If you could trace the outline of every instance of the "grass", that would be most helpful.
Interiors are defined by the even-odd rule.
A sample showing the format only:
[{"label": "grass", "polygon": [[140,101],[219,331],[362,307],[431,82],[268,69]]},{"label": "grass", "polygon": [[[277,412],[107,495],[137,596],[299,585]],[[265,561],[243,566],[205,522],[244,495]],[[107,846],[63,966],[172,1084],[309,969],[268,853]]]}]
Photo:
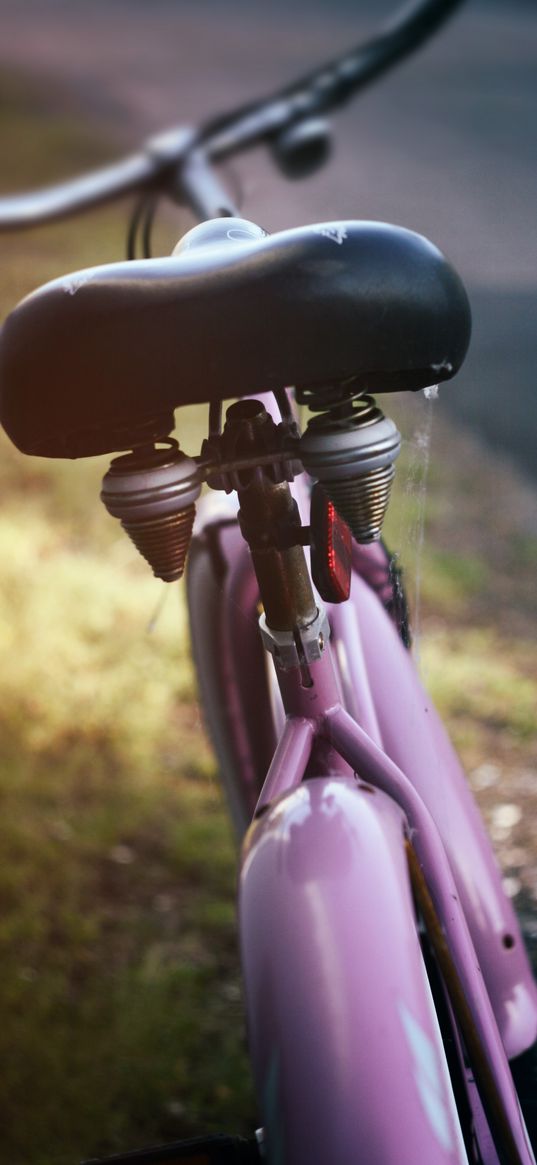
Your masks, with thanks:
[{"label": "grass", "polygon": [[[170,591],[153,633],[147,631],[163,591],[97,498],[107,459],[72,464],[24,458],[1,439],[0,585],[2,669],[0,676],[0,849],[0,960],[1,1157],[14,1165],[63,1165],[89,1155],[210,1130],[251,1128],[253,1104],[244,1048],[234,922],[235,853],[209,750],[200,734],[182,599],[177,588]],[[13,189],[107,160],[99,139],[65,117],[35,116],[35,101],[24,85],[6,77],[0,85],[0,107],[11,111],[0,119],[4,156],[11,160],[3,187]],[[69,224],[2,239],[1,313],[37,284],[75,267],[123,256],[125,213],[115,208]],[[182,442],[196,451],[204,417],[187,409],[181,427]]]},{"label": "grass", "polygon": [[182,603],[175,587],[151,635],[146,629],[162,590],[137,561],[126,538],[98,508],[96,483],[87,469],[79,489],[67,493],[62,473],[37,469],[29,489],[17,457],[3,443],[4,503],[0,521],[2,641],[0,798],[2,803],[0,894],[2,1129],[3,1152],[12,1164],[34,1162],[68,1162],[87,1154],[198,1131],[201,1126],[242,1128],[251,1104],[240,1017],[233,907],[235,856],[208,749],[200,737]]},{"label": "grass", "polygon": [[200,735],[182,604],[175,587],[151,635],[146,630],[162,591],[98,505],[93,472],[83,471],[84,487],[67,493],[62,471],[38,470],[29,489],[17,456],[2,443],[5,501],[0,521],[2,640],[0,798],[2,802],[0,896],[1,911],[0,1058],[3,1065],[1,1128],[4,1154],[13,1164],[35,1162],[68,1162],[87,1154],[199,1131],[200,1127],[243,1127],[252,1109],[240,1017],[233,902],[236,859],[209,752]]},{"label": "grass", "polygon": [[[235,854],[209,750],[200,731],[181,590],[173,587],[152,634],[147,631],[162,591],[97,498],[106,462],[50,463],[21,457],[3,439],[0,444],[0,640],[3,664],[0,675],[0,847],[0,1061],[3,1065],[0,1118],[1,1155],[13,1165],[65,1165],[84,1156],[212,1130],[249,1131],[256,1117],[244,1049],[234,919]],[[466,454],[454,466],[452,430],[437,429],[441,441],[431,460],[427,539],[422,543],[429,416],[422,403],[405,404],[407,439],[387,536],[406,562],[411,596],[421,573],[419,624],[422,667],[471,770],[479,773],[486,812],[492,813],[498,780],[522,773],[535,738],[536,685],[527,641],[536,615],[534,584],[537,544],[524,525],[492,503],[492,469],[476,452],[471,489]],[[11,111],[0,118],[4,157],[12,159],[6,190],[104,160],[107,152],[95,134],[35,106],[35,97],[24,83],[3,77],[0,92]],[[122,255],[124,215],[115,209],[66,225],[4,239],[0,294],[2,313],[33,286],[64,271]],[[205,420],[198,410],[183,410],[180,434],[185,449],[196,453]],[[497,775],[487,783],[483,776],[487,765]]]}]

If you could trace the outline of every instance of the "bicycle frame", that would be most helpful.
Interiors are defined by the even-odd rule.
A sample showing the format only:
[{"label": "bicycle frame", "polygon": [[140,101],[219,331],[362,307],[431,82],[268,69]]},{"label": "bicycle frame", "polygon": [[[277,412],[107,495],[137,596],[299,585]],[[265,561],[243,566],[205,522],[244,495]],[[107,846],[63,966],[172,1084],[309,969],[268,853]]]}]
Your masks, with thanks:
[{"label": "bicycle frame", "polygon": [[[379,897],[384,905],[375,941],[379,947],[407,919],[403,958],[410,980],[421,982],[415,963],[415,920],[404,882],[403,820],[432,899],[439,928],[446,937],[455,975],[469,1005],[478,1041],[492,1070],[493,1107],[505,1113],[505,1128],[513,1131],[519,1160],[531,1160],[505,1055],[510,1059],[532,1044],[537,1034],[537,993],[514,912],[504,893],[492,851],[460,766],[435,711],[420,684],[411,657],[370,586],[354,570],[351,602],[329,608],[332,644],[315,668],[314,702],[295,671],[276,670],[282,701],[273,718],[258,628],[258,586],[248,552],[229,508],[224,519],[209,499],[199,518],[194,544],[189,587],[194,652],[211,727],[215,728],[219,758],[229,765],[228,783],[238,829],[258,796],[253,825],[245,839],[240,888],[240,933],[254,1067],[260,1097],[271,1091],[270,1021],[264,1029],[263,983],[275,946],[282,952],[295,950],[300,917],[312,910],[300,876],[284,873],[296,862],[306,862],[299,839],[302,819],[309,820],[308,893],[321,896],[328,921],[341,914],[330,956],[341,961],[332,983],[344,982],[348,966],[356,971],[352,989],[328,1000],[309,995],[308,1014],[324,1017],[319,1047],[335,1038],[330,1024],[338,1007],[350,1006],[342,1025],[352,1031],[352,1007],[368,993],[372,1012],[378,1014],[389,994],[383,964],[374,971],[360,959],[360,934],[375,931]],[[284,955],[275,971],[280,1024],[289,1025],[288,1000],[296,999],[296,982],[307,983],[312,954],[306,946],[294,955]],[[350,1057],[348,1082],[364,1099],[364,1108],[377,1103],[359,1047]],[[312,748],[324,747],[325,771],[303,783]],[[408,1057],[408,1032],[400,1021],[391,1031],[391,1044],[400,1058]],[[348,874],[351,891],[337,878],[350,833],[355,839]],[[299,1103],[294,1076],[304,1077],[296,1063],[280,1089]],[[424,996],[420,1024],[434,1045],[436,1039]],[[205,633],[202,638],[196,611],[205,577]],[[382,861],[368,849],[370,833],[382,841]],[[335,876],[342,893],[335,902],[325,886]],[[302,478],[293,487],[300,506],[306,504]],[[276,745],[260,794],[263,762]],[[267,918],[276,928],[277,939],[265,936]],[[291,923],[277,927],[283,904]],[[394,807],[402,811],[394,834]],[[219,555],[220,578],[213,573]],[[206,549],[212,540],[212,561]]]}]

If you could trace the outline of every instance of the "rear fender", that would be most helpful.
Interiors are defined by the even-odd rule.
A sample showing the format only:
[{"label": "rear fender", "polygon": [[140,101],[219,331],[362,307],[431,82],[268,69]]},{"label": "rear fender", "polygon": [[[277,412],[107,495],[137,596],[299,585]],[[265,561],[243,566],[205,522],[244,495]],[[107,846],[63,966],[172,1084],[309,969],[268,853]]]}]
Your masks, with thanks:
[{"label": "rear fender", "polygon": [[200,506],[187,563],[187,601],[193,653],[201,700],[208,729],[219,761],[221,774],[237,836],[242,837],[250,821],[276,745],[276,735],[268,697],[267,666],[258,626],[258,589],[250,558],[239,528],[232,499],[228,499],[228,515],[222,508],[222,500],[210,494]]},{"label": "rear fender", "polygon": [[252,1060],[271,1161],[310,1165],[356,1161],[357,1148],[361,1160],[409,1165],[465,1161],[449,1079],[418,938],[403,841],[403,814],[385,795],[350,778],[308,780],[276,802],[250,827],[244,843],[239,900],[241,947]]}]

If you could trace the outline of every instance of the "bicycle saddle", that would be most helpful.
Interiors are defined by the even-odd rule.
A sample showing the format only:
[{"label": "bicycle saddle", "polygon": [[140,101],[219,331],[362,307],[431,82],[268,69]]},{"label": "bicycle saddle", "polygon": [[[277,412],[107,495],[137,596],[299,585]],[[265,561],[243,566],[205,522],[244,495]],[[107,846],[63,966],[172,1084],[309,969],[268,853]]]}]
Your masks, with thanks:
[{"label": "bicycle saddle", "polygon": [[57,457],[77,457],[128,449],[145,438],[164,437],[173,426],[172,411],[176,406],[248,395],[292,385],[328,384],[352,377],[369,392],[416,390],[453,376],[464,359],[470,335],[470,309],[462,282],[440,252],[423,237],[402,228],[374,222],[336,222],[288,230],[271,235],[241,219],[215,219],[191,230],[170,257],[118,263],[92,268],[52,281],[26,298],[9,316],[0,335],[0,419],[13,442],[26,453]]}]

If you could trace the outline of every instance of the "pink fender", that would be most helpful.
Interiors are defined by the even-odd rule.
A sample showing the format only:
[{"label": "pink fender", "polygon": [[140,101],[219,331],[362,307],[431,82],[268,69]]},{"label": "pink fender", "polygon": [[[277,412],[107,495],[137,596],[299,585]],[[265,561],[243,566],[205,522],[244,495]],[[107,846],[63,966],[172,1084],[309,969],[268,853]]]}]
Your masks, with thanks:
[{"label": "pink fender", "polygon": [[282,1165],[353,1165],[358,1158],[364,1162],[439,1165],[466,1162],[441,1041],[421,955],[403,844],[403,815],[383,793],[362,788],[353,778],[319,778],[307,781],[275,803],[251,827],[245,839],[239,897],[239,922],[251,1054],[270,1160]]},{"label": "pink fender", "polygon": [[276,743],[276,736],[268,695],[267,663],[258,628],[258,589],[249,554],[234,516],[233,500],[210,494],[200,504],[186,571],[187,594],[192,650],[206,723],[218,758],[221,778],[237,837],[242,838],[252,816]]}]

